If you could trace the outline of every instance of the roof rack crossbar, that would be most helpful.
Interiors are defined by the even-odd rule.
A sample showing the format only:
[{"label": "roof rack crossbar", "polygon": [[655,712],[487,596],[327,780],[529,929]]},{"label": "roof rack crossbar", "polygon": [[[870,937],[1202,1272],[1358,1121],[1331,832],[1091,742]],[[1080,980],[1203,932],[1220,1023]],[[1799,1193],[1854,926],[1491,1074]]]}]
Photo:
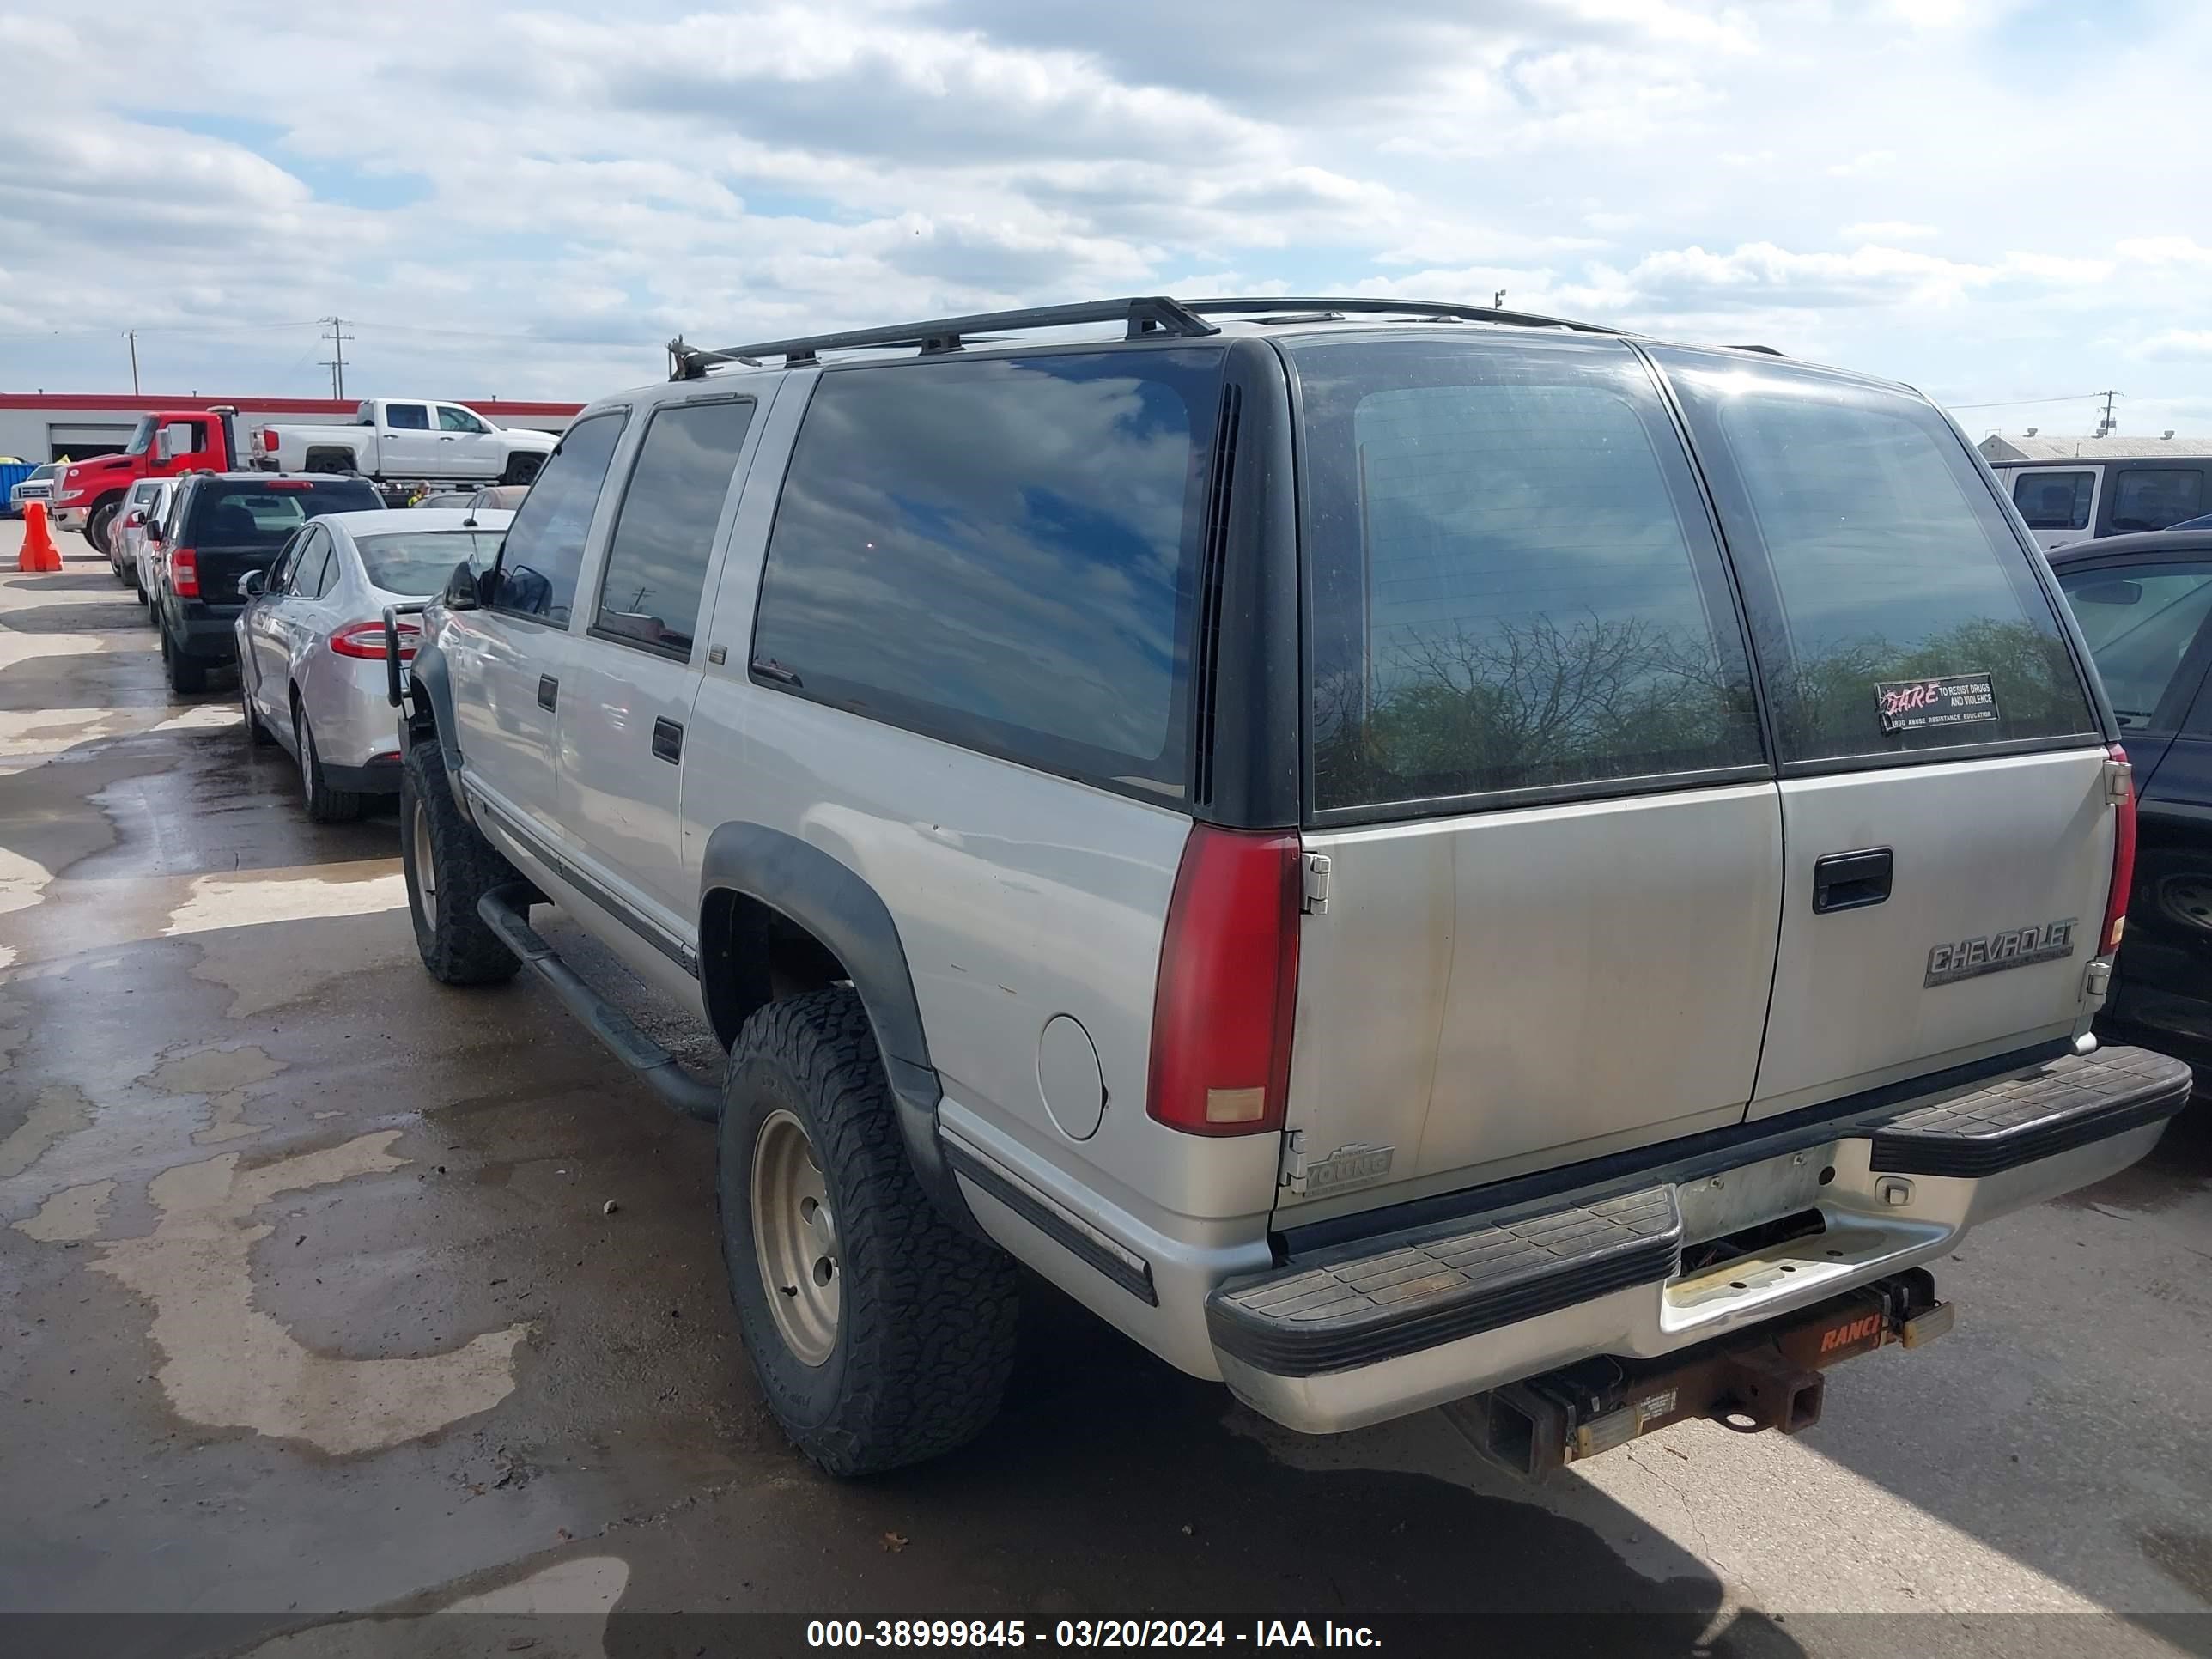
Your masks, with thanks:
[{"label": "roof rack crossbar", "polygon": [[782,357],[787,367],[813,363],[823,351],[863,349],[915,349],[929,355],[961,349],[965,336],[980,332],[1052,329],[1099,323],[1125,323],[1129,338],[1158,336],[1199,337],[1218,333],[1218,329],[1174,299],[1164,296],[1138,296],[1106,301],[976,314],[708,349],[690,345],[679,337],[669,343],[672,380],[701,379],[710,366],[731,362]]},{"label": "roof rack crossbar", "polygon": [[1352,296],[1262,297],[1197,299],[1180,302],[1183,308],[1197,314],[1255,315],[1297,312],[1361,313],[1404,316],[1434,319],[1480,321],[1519,326],[1553,327],[1617,336],[1627,331],[1610,326],[1540,314],[1456,303]]}]

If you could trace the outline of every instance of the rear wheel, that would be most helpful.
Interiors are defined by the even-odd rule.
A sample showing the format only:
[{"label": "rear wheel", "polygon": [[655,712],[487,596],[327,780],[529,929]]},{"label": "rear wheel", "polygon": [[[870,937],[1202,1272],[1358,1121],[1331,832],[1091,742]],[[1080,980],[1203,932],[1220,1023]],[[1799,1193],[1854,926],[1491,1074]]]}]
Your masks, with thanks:
[{"label": "rear wheel", "polygon": [[399,812],[403,868],[419,955],[433,977],[450,986],[494,983],[511,979],[522,963],[482,921],[476,906],[484,892],[519,878],[519,872],[463,815],[448,783],[441,750],[434,737],[416,739],[409,749],[403,764]]},{"label": "rear wheel", "polygon": [[294,709],[295,745],[309,819],[320,824],[349,822],[359,817],[366,803],[362,793],[332,787],[325,776],[314,741],[312,726],[304,710],[295,703]]},{"label": "rear wheel", "polygon": [[173,692],[181,695],[195,695],[204,691],[207,679],[207,665],[188,656],[178,647],[165,625],[160,623],[157,617],[157,626],[161,626],[161,647],[167,686]]},{"label": "rear wheel", "polygon": [[772,1412],[799,1449],[833,1475],[861,1475],[921,1461],[951,1450],[981,1433],[998,1412],[1014,1354],[1018,1291],[1012,1258],[953,1227],[928,1201],[910,1166],[866,1012],[852,987],[837,986],[769,1003],[748,1019],[730,1055],[719,1133],[718,1182],[725,1258],[743,1339]]},{"label": "rear wheel", "polygon": [[504,484],[527,484],[532,482],[543,465],[544,456],[534,453],[511,455],[500,480]]}]

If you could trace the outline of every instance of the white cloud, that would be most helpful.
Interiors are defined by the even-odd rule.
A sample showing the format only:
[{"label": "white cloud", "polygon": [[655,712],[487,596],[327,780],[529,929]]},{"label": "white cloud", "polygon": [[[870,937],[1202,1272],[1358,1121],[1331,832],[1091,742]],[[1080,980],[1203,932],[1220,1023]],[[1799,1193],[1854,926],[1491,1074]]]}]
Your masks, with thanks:
[{"label": "white cloud", "polygon": [[2140,359],[2153,361],[2212,359],[2212,329],[2166,329],[2145,339],[2129,354]]},{"label": "white cloud", "polygon": [[1848,241],[1891,244],[1901,241],[1932,239],[1939,234],[1936,227],[1905,221],[1890,220],[1866,222],[1844,226],[1839,233],[1842,239]]}]

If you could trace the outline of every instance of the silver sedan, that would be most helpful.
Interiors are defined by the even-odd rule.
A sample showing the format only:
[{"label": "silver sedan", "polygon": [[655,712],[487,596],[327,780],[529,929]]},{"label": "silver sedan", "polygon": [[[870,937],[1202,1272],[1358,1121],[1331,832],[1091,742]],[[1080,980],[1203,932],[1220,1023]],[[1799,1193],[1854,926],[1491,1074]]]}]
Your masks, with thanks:
[{"label": "silver sedan", "polygon": [[[388,703],[383,609],[441,592],[464,560],[480,570],[489,568],[513,514],[483,509],[416,509],[335,514],[309,521],[287,542],[269,569],[240,578],[240,593],[247,602],[235,622],[243,717],[252,743],[280,744],[298,763],[309,816],[320,823],[356,818],[373,797],[397,793],[400,769],[395,714]],[[410,619],[401,620],[401,657],[411,657],[416,631]]]}]

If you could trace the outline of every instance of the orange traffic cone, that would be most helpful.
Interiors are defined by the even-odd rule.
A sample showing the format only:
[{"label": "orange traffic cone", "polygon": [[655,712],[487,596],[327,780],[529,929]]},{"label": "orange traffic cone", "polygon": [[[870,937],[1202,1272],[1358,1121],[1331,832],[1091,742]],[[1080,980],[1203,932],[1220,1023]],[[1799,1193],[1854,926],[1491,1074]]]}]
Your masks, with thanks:
[{"label": "orange traffic cone", "polygon": [[45,503],[34,501],[24,504],[25,530],[16,563],[19,572],[60,572],[63,568],[62,558],[49,531]]}]

